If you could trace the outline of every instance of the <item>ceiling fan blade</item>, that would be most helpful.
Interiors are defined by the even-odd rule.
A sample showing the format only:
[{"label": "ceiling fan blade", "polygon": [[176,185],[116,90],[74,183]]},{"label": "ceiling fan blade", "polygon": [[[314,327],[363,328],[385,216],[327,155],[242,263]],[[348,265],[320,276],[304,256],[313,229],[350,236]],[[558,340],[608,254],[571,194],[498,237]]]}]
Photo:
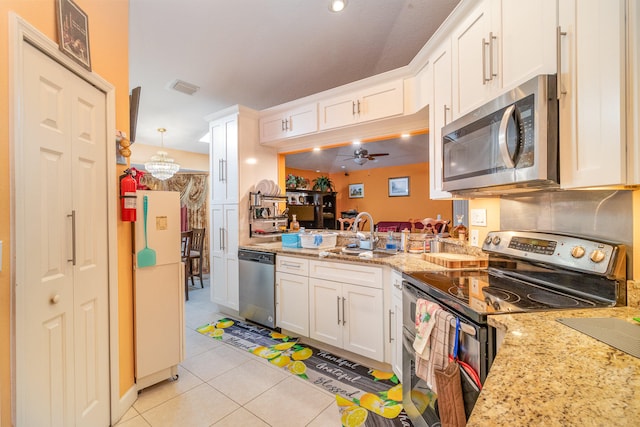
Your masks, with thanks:
[{"label": "ceiling fan blade", "polygon": [[390,154],[388,153],[377,153],[373,154],[370,154],[369,157],[386,156]]}]

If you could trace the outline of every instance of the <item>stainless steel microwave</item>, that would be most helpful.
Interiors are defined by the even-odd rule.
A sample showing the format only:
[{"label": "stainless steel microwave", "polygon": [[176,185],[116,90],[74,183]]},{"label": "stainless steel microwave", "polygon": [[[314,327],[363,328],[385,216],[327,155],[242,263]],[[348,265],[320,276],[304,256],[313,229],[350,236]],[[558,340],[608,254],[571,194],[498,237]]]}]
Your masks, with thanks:
[{"label": "stainless steel microwave", "polygon": [[558,104],[556,93],[556,75],[541,75],[498,97],[485,105],[445,126],[442,131],[441,149],[443,166],[443,190],[458,194],[476,193],[497,195],[529,190],[559,188],[559,169]]}]

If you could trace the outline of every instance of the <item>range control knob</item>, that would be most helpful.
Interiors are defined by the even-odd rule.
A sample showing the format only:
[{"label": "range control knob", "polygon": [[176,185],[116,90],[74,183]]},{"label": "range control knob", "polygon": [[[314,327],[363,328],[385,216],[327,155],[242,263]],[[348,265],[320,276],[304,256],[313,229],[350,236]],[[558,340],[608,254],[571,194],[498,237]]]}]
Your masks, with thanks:
[{"label": "range control knob", "polygon": [[585,248],[581,246],[576,246],[571,249],[571,256],[578,259],[583,257],[585,254]]},{"label": "range control knob", "polygon": [[598,263],[602,262],[605,258],[606,256],[604,252],[598,249],[596,249],[590,254],[590,258],[594,263]]},{"label": "range control knob", "polygon": [[492,241],[494,245],[498,245],[501,241],[501,238],[497,235],[493,237]]},{"label": "range control knob", "polygon": [[491,244],[492,240],[492,237],[491,236],[487,236],[484,241],[485,245],[487,245]]}]

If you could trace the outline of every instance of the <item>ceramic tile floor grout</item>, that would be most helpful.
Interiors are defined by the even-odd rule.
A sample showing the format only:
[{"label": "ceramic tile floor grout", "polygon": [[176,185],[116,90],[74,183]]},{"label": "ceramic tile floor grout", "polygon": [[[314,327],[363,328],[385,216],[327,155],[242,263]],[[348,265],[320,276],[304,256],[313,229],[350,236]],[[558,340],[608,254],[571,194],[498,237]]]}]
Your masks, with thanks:
[{"label": "ceramic tile floor grout", "polygon": [[334,396],[314,385],[239,349],[219,342],[195,332],[195,328],[224,316],[216,311],[216,305],[209,300],[209,282],[207,276],[201,289],[196,278],[196,287],[189,287],[189,300],[185,304],[185,359],[179,366],[179,378],[175,381],[164,381],[142,390],[134,404],[115,426],[121,427],[237,427],[276,427],[339,427],[341,423]]}]

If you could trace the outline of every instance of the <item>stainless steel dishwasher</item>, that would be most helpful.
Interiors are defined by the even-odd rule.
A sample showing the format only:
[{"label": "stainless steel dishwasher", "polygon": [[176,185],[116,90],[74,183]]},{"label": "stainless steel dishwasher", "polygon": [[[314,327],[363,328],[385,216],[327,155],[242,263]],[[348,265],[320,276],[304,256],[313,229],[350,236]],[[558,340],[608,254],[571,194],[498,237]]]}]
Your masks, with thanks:
[{"label": "stainless steel dishwasher", "polygon": [[250,320],[261,325],[271,328],[275,328],[275,253],[270,253],[243,249],[238,250],[239,266],[239,314],[246,319]]}]

